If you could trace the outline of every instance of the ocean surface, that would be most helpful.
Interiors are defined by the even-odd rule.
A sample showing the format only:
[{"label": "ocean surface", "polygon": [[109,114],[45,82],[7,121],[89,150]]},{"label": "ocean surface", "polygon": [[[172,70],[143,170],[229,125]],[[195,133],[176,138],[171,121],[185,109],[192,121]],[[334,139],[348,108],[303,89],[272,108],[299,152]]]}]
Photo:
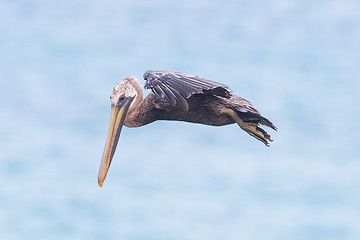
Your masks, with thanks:
[{"label": "ocean surface", "polygon": [[[277,240],[360,239],[360,175],[359,140],[360,106],[360,2],[356,0],[271,1],[159,0],[126,1],[64,0],[0,0],[0,207],[0,240],[59,239],[75,240],[126,239],[134,240],[151,239],[226,239]],[[170,69],[196,75],[226,84],[237,94],[248,99],[279,128],[278,132],[268,130],[274,140],[269,149],[234,125],[215,127],[177,122],[161,121],[136,129],[124,128],[107,178],[102,189],[97,184],[97,176],[110,118],[110,93],[117,82],[134,74],[143,83],[142,74],[149,69]]]}]

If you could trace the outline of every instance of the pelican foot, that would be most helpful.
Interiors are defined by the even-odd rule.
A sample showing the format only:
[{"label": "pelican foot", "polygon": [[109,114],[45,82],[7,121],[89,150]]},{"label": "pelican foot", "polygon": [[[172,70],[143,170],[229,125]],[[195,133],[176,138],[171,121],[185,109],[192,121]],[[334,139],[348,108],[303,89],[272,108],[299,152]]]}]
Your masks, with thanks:
[{"label": "pelican foot", "polygon": [[228,109],[225,110],[224,113],[230,116],[239,126],[239,127],[245,131],[250,135],[262,142],[267,146],[269,146],[269,144],[268,140],[271,141],[272,141],[271,137],[270,136],[266,131],[259,127],[258,128],[258,123],[248,122],[244,122],[237,114],[234,110],[228,108]]}]

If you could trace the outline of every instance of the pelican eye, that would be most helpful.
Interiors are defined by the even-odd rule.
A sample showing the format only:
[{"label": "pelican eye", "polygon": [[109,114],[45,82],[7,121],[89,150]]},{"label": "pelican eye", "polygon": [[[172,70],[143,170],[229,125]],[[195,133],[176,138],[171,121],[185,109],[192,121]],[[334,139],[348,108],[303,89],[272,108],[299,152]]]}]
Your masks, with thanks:
[{"label": "pelican eye", "polygon": [[119,100],[123,100],[125,98],[125,94],[123,94],[119,96]]}]

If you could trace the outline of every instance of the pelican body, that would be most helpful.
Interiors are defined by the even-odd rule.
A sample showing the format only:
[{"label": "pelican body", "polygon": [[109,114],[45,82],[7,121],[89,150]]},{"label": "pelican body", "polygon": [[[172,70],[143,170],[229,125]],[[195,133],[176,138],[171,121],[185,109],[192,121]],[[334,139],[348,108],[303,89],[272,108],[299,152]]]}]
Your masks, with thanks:
[{"label": "pelican body", "polygon": [[100,187],[102,186],[111,163],[123,124],[128,127],[139,127],[153,122],[157,120],[172,120],[189,122],[215,126],[221,126],[236,123],[245,131],[250,135],[262,142],[267,146],[272,139],[268,133],[259,126],[264,125],[276,130],[277,129],[267,118],[263,117],[257,109],[247,100],[234,94],[226,85],[184,73],[167,70],[151,70],[144,73],[145,89],[151,89],[151,91],[144,100],[141,86],[138,80],[134,77],[129,77],[121,81],[115,86],[111,96],[111,113],[109,129],[98,177],[98,183]]}]

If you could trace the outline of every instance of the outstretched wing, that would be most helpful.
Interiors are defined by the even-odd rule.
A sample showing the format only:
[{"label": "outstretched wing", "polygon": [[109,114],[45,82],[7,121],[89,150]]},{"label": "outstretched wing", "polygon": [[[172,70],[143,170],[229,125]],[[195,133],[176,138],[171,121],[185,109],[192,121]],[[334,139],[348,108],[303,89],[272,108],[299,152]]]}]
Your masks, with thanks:
[{"label": "outstretched wing", "polygon": [[194,94],[209,93],[220,96],[230,98],[230,92],[229,88],[225,85],[202,78],[195,76],[179,72],[168,70],[149,70],[144,73],[144,78],[146,82],[144,86],[145,89],[151,89],[155,95],[156,95],[160,98],[164,98],[168,101],[171,106],[177,105],[185,111],[189,110],[188,109],[188,105],[186,100]]}]

